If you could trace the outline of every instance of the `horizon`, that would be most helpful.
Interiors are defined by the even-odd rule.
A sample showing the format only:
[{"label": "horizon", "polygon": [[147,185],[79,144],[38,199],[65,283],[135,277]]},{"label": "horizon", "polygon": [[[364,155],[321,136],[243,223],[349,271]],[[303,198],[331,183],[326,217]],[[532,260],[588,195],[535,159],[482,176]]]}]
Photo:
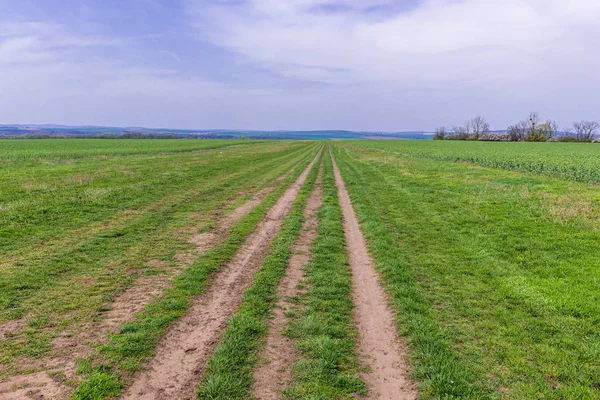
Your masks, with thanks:
[{"label": "horizon", "polygon": [[307,130],[297,129],[258,129],[236,128],[183,128],[185,129],[178,128],[143,126],[122,126],[100,125],[87,124],[77,125],[73,125],[57,123],[41,123],[37,124],[23,123],[0,123],[0,127],[45,127],[49,129],[89,128],[122,129],[143,129],[157,131],[157,130],[174,131],[187,131],[192,132],[196,131],[200,132],[211,131],[248,132],[333,132],[370,133],[395,134],[396,133],[412,133],[433,134],[435,131],[417,130],[398,131],[362,130],[334,129],[311,129]]},{"label": "horizon", "polygon": [[47,124],[48,120],[71,126],[91,125],[117,127],[168,126],[172,129],[193,130],[197,126],[220,126],[212,129],[282,131],[344,130],[358,132],[433,132],[437,126],[454,126],[481,114],[494,127],[506,127],[525,118],[532,111],[538,111],[543,119],[555,119],[562,128],[578,120],[599,120],[600,99],[588,89],[600,85],[595,38],[600,37],[600,3],[590,0],[576,0],[567,4],[556,0],[509,0],[501,4],[488,0],[297,0],[282,2],[270,0],[178,0],[87,1],[65,0],[0,0],[0,120],[12,124]]}]

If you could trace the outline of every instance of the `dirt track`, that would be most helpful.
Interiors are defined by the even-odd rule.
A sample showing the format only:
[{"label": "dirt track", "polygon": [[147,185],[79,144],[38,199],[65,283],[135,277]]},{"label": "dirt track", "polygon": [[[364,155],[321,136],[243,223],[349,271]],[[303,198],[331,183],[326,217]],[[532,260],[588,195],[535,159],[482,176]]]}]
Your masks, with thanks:
[{"label": "dirt track", "polygon": [[270,210],[255,232],[247,239],[230,264],[216,274],[205,294],[198,298],[187,313],[169,330],[157,347],[155,357],[150,363],[148,370],[139,374],[125,395],[124,399],[193,399],[195,388],[204,369],[206,361],[216,346],[221,333],[226,326],[227,321],[233,314],[241,302],[244,291],[251,285],[252,278],[259,268],[271,242],[278,232],[285,217],[289,212],[300,189],[317,159],[318,155],[310,164]]},{"label": "dirt track", "polygon": [[[196,299],[189,311],[177,321],[161,340],[147,370],[138,374],[123,399],[193,399],[196,386],[202,376],[206,362],[218,344],[219,338],[229,319],[235,312],[283,222],[318,156],[309,165],[269,211],[254,233],[249,236],[232,261],[212,278],[205,293]],[[394,316],[368,253],[364,239],[338,167],[331,154],[340,203],[344,219],[344,229],[352,272],[355,321],[359,335],[358,350],[361,363],[370,367],[370,371],[361,374],[368,387],[369,399],[390,400],[411,400],[417,398],[416,384],[408,378],[409,371],[402,342],[398,337]],[[290,368],[298,356],[291,341],[280,333],[288,322],[285,313],[292,304],[287,300],[299,294],[298,286],[303,277],[303,268],[310,259],[310,245],[317,234],[318,223],[316,215],[322,203],[321,170],[315,188],[307,200],[306,217],[287,270],[278,288],[279,307],[274,308],[274,318],[270,323],[264,354],[265,363],[258,364],[254,372],[254,394],[258,400],[277,400],[291,379]],[[0,384],[0,399],[66,399],[70,390],[44,372],[15,377],[12,382]],[[99,327],[103,335],[114,329],[162,290],[166,286],[139,281],[131,291],[125,292],[115,303],[113,309]],[[269,190],[265,189],[237,209],[229,216],[222,219],[217,230],[194,235],[189,240],[197,246],[192,252],[180,255],[180,265],[189,266],[198,255],[222,239],[229,227],[255,207]],[[75,351],[64,359],[56,358],[52,361],[57,368],[70,369],[64,361],[71,363],[80,354]],[[149,285],[149,290],[144,291],[139,289]]]},{"label": "dirt track", "polygon": [[[111,309],[107,314],[101,326],[93,328],[103,333],[102,337],[106,337],[109,332],[114,331],[123,323],[130,320],[155,298],[162,294],[165,288],[169,285],[176,274],[191,266],[199,256],[211,248],[225,240],[231,228],[260,203],[265,196],[275,189],[276,185],[271,185],[258,192],[228,215],[221,218],[216,224],[215,229],[194,234],[187,241],[195,245],[193,249],[185,253],[174,255],[180,261],[175,268],[171,268],[166,274],[155,275],[139,278],[132,287],[120,295],[111,305]],[[292,169],[275,180],[278,184],[292,173]],[[200,226],[196,226],[193,230],[197,231]]]},{"label": "dirt track", "polygon": [[[261,202],[264,197],[274,189],[275,184],[256,193],[253,197],[219,220],[214,230],[197,233],[187,239],[195,247],[188,252],[175,255],[178,262],[175,267],[170,268],[166,273],[141,277],[134,282],[133,286],[121,294],[110,304],[111,308],[104,316],[102,320],[74,334],[53,339],[53,356],[37,359],[21,367],[25,369],[43,369],[43,371],[14,376],[10,381],[0,383],[0,399],[18,400],[35,398],[40,399],[68,399],[72,388],[65,385],[60,379],[51,377],[48,373],[61,371],[69,379],[76,379],[76,360],[89,356],[92,351],[92,343],[104,343],[109,333],[116,332],[123,323],[130,320],[155,298],[163,293],[175,275],[190,266],[197,257],[226,238],[230,228]],[[291,169],[275,181],[280,182],[289,176],[292,171]],[[190,231],[197,231],[199,227],[195,226]]]},{"label": "dirt track", "polygon": [[293,248],[294,253],[290,259],[286,274],[282,279],[277,289],[278,307],[273,308],[274,317],[270,322],[266,345],[263,357],[264,361],[255,368],[254,375],[254,394],[258,400],[278,400],[283,389],[289,384],[291,376],[291,366],[298,356],[296,352],[292,341],[281,333],[288,321],[284,314],[293,306],[289,299],[298,295],[299,291],[298,287],[304,276],[303,272],[304,266],[310,261],[310,245],[316,237],[318,226],[317,213],[322,203],[323,190],[321,184],[322,166],[314,188],[307,200],[307,205],[304,213],[305,221],[301,229],[299,238]]},{"label": "dirt track", "polygon": [[405,357],[404,347],[398,337],[393,314],[388,304],[386,295],[380,285],[378,275],[374,269],[373,264],[367,251],[366,243],[361,231],[348,194],[339,170],[332,155],[333,165],[338,195],[344,218],[344,228],[352,273],[353,287],[353,299],[355,306],[355,318],[359,336],[358,347],[359,356],[362,363],[369,366],[371,371],[361,374],[368,388],[369,399],[386,400],[410,400],[418,398],[415,385],[408,377],[409,372]]}]

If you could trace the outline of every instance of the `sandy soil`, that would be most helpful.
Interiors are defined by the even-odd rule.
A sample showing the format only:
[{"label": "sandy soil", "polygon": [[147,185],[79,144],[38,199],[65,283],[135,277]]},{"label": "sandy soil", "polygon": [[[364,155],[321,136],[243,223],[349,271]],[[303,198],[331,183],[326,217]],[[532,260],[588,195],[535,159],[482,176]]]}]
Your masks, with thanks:
[{"label": "sandy soil", "polygon": [[213,279],[206,292],[195,301],[191,308],[166,334],[157,347],[155,356],[148,366],[148,370],[138,375],[130,388],[125,395],[124,399],[194,399],[195,388],[203,372],[206,361],[218,343],[219,338],[227,322],[242,301],[244,291],[250,286],[252,278],[259,268],[271,242],[278,232],[311,168],[317,159],[317,156],[270,210],[255,232],[249,236],[230,264],[223,268]]},{"label": "sandy soil", "polygon": [[69,388],[61,384],[58,379],[54,379],[45,372],[41,372],[30,375],[18,376],[10,381],[10,385],[4,383],[0,390],[0,399],[5,400],[16,400],[27,399],[46,400],[65,399],[69,397],[70,392]]},{"label": "sandy soil", "polygon": [[299,357],[294,348],[293,341],[281,333],[286,326],[287,320],[284,314],[296,307],[288,300],[298,295],[299,291],[298,287],[304,276],[303,271],[311,256],[310,246],[317,235],[318,225],[317,212],[321,206],[323,193],[321,183],[322,170],[320,170],[314,190],[308,198],[304,215],[306,219],[301,229],[299,237],[293,248],[294,252],[290,259],[286,274],[282,279],[277,289],[278,307],[273,308],[274,317],[270,322],[268,334],[264,352],[261,363],[257,366],[254,372],[254,395],[259,400],[278,400],[283,389],[289,385],[291,378],[291,365]]},{"label": "sandy soil", "polygon": [[348,194],[338,168],[332,155],[335,176],[339,199],[344,219],[344,228],[352,273],[353,287],[353,299],[355,306],[355,319],[359,335],[358,350],[361,363],[369,366],[371,371],[361,374],[366,383],[370,399],[387,400],[411,400],[417,398],[416,385],[408,378],[409,370],[405,358],[405,349],[398,336],[393,313],[388,304],[388,300],[380,284],[378,275],[374,269],[372,261],[367,251],[366,243],[361,231]]},{"label": "sandy soil", "polygon": [[[111,309],[105,313],[102,320],[77,331],[52,339],[53,355],[42,359],[24,360],[20,368],[24,370],[40,370],[31,374],[14,376],[10,381],[0,383],[0,399],[67,399],[72,389],[63,383],[64,378],[71,379],[76,378],[76,360],[89,356],[93,350],[92,344],[105,342],[109,334],[117,331],[123,323],[130,320],[154,299],[162,294],[177,274],[189,267],[200,255],[226,238],[230,228],[259,204],[277,185],[272,185],[254,194],[252,198],[218,221],[214,230],[194,234],[186,239],[196,247],[189,251],[175,256],[178,261],[175,267],[170,268],[166,273],[141,277],[137,279],[131,287],[122,293],[110,304]],[[24,329],[22,320],[16,320],[1,326],[0,339],[6,334]],[[288,177],[293,170],[290,170],[276,180],[276,184]],[[153,259],[148,265],[160,266],[161,262]],[[187,229],[192,232],[197,232],[199,226]]]}]

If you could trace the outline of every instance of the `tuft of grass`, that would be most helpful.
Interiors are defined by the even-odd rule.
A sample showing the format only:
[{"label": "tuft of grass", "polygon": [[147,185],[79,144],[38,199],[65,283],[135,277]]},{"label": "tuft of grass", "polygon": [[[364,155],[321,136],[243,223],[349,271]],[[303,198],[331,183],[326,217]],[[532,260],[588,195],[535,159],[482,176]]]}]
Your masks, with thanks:
[{"label": "tuft of grass", "polygon": [[252,371],[256,363],[268,329],[268,319],[271,314],[271,308],[276,298],[275,294],[279,283],[287,268],[292,251],[291,247],[298,238],[304,219],[303,214],[307,199],[314,187],[320,163],[318,159],[294,202],[292,209],[284,221],[280,231],[272,243],[260,269],[254,277],[251,287],[246,291],[241,305],[229,322],[219,345],[207,363],[205,374],[198,388],[198,397],[202,399],[251,399],[250,390],[252,383]]},{"label": "tuft of grass", "polygon": [[324,162],[323,181],[323,204],[318,213],[319,228],[317,236],[311,247],[312,259],[306,269],[307,289],[300,297],[301,308],[286,330],[286,334],[293,339],[302,357],[293,366],[293,380],[290,387],[285,390],[284,396],[293,399],[351,399],[357,394],[365,394],[365,387],[358,375],[359,366],[355,350],[356,331],[353,326],[353,305],[351,295],[351,275],[346,252],[341,210],[339,205],[331,161],[327,155]]},{"label": "tuft of grass", "polygon": [[77,388],[74,398],[83,399],[101,399],[115,397],[119,395],[123,386],[122,382],[118,377],[111,373],[100,370],[94,370],[90,375],[88,379]]},{"label": "tuft of grass", "polygon": [[[168,327],[188,309],[194,297],[203,292],[210,277],[224,265],[229,262],[250,233],[256,228],[267,212],[285,190],[297,177],[315,156],[316,147],[312,147],[299,164],[294,172],[279,184],[277,188],[266,196],[260,204],[231,229],[230,235],[226,241],[214,247],[199,257],[191,267],[176,277],[171,288],[167,289],[163,295],[147,306],[144,311],[137,316],[135,320],[124,324],[120,332],[110,336],[108,343],[99,347],[98,351],[90,360],[90,367],[83,371],[84,379],[74,392],[72,399],[88,399],[89,388],[96,382],[99,376],[104,380],[111,378],[110,382],[123,382],[142,367],[152,354],[157,343]],[[106,391],[95,389],[99,396],[94,398],[108,398],[115,395],[116,385],[106,385]]]}]

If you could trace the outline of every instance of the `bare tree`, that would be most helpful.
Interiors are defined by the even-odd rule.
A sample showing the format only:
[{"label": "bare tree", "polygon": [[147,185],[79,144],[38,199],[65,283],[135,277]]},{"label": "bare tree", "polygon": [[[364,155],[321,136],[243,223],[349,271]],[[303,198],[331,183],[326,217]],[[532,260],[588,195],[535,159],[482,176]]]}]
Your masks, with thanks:
[{"label": "bare tree", "polygon": [[526,137],[525,140],[535,142],[544,140],[543,137],[539,134],[538,130],[540,123],[540,118],[538,112],[531,112],[528,120],[524,121],[527,127]]},{"label": "bare tree", "polygon": [[507,134],[509,141],[520,141],[520,134],[518,124],[516,125],[512,125],[507,128]]},{"label": "bare tree", "polygon": [[556,136],[558,129],[558,125],[556,121],[548,120],[545,123],[537,125],[536,132],[539,140],[541,141],[545,140],[549,140]]},{"label": "bare tree", "polygon": [[506,131],[510,141],[546,141],[555,136],[558,130],[558,126],[556,122],[548,119],[545,123],[542,123],[539,114],[536,112],[531,112],[527,119],[520,121],[518,124],[510,126]]},{"label": "bare tree", "polygon": [[533,127],[533,125],[539,124],[540,119],[539,114],[538,112],[530,112],[529,119],[529,120]]},{"label": "bare tree", "polygon": [[468,126],[463,127],[459,126],[455,126],[452,128],[453,134],[453,138],[457,140],[465,140],[469,139],[470,131]]},{"label": "bare tree", "polygon": [[593,121],[580,121],[582,122],[577,122],[573,124],[574,131],[576,140],[584,142],[591,142],[595,137],[597,132],[600,127],[600,123]]},{"label": "bare tree", "polygon": [[433,138],[435,140],[443,140],[446,138],[447,132],[446,128],[442,126],[443,127],[440,127],[435,130],[435,134]]},{"label": "bare tree", "polygon": [[525,120],[511,126],[507,130],[507,134],[510,141],[522,141],[526,140],[527,134],[529,126]]},{"label": "bare tree", "polygon": [[550,138],[553,138],[557,136],[559,132],[559,127],[558,123],[554,120],[548,120],[547,123],[550,128],[550,129],[549,133],[551,134]]},{"label": "bare tree", "polygon": [[466,125],[470,131],[471,135],[473,139],[478,140],[480,136],[484,134],[488,134],[490,130],[488,122],[481,116],[477,116],[466,123]]},{"label": "bare tree", "polygon": [[565,127],[567,128],[563,128],[563,132],[562,137],[571,138],[575,139],[575,137],[574,132],[572,127]]}]

